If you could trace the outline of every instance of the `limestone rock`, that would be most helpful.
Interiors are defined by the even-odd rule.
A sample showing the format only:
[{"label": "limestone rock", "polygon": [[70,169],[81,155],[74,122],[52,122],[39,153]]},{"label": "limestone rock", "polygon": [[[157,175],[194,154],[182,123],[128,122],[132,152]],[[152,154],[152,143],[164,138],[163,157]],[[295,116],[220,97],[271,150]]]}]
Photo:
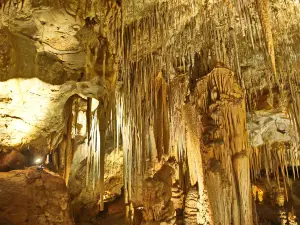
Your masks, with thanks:
[{"label": "limestone rock", "polygon": [[185,224],[197,225],[197,219],[198,209],[197,204],[199,196],[199,195],[196,189],[193,188],[189,190],[186,196],[184,214],[184,218]]},{"label": "limestone rock", "polygon": [[4,224],[33,225],[39,224],[40,225],[74,225],[69,203],[69,198],[66,186],[64,180],[57,175],[46,171],[39,171],[35,168],[29,168],[25,170],[18,170],[0,173],[0,223],[4,222]]},{"label": "limestone rock", "polygon": [[17,151],[13,150],[14,151],[6,152],[0,152],[0,172],[5,172],[16,169],[23,169],[25,164],[25,158],[23,154]]},{"label": "limestone rock", "polygon": [[[21,10],[21,4],[5,4],[1,10],[0,17],[0,90],[0,146],[19,148],[25,145],[32,145],[42,151],[49,149],[48,138],[54,134],[57,143],[64,127],[64,107],[69,97],[79,94],[88,97],[97,98],[103,94],[104,83],[94,76],[97,73],[84,67],[89,63],[89,56],[85,49],[87,44],[92,48],[96,48],[99,42],[93,29],[87,27],[83,18],[76,18],[68,13],[68,7],[62,11],[63,5],[58,1],[53,2],[25,0]],[[112,70],[107,66],[107,73]],[[85,38],[88,34],[89,40]]]},{"label": "limestone rock", "polygon": [[294,127],[289,117],[285,114],[281,112],[263,111],[257,111],[252,113],[247,116],[247,127],[249,135],[249,142],[252,147],[257,147],[265,143],[272,144],[276,142],[291,142],[289,141],[295,142],[297,139]]},{"label": "limestone rock", "polygon": [[[250,185],[250,166],[257,168],[256,174],[260,174],[262,165],[268,165],[269,159],[262,162],[260,157],[255,161],[249,150],[245,116],[256,110],[264,110],[248,120],[249,141],[253,147],[280,142],[295,142],[290,120],[280,111],[273,110],[278,106],[291,107],[299,127],[299,71],[300,65],[299,0],[239,0],[235,1],[223,0],[109,0],[105,1],[93,0],[0,0],[0,147],[20,149],[31,145],[46,154],[57,147],[57,158],[67,180],[71,169],[69,186],[74,206],[81,210],[96,205],[99,191],[97,174],[101,169],[101,184],[108,190],[118,193],[122,185],[121,160],[124,156],[124,185],[126,204],[137,205],[144,203],[144,224],[173,223],[174,217],[174,208],[180,208],[183,204],[173,188],[168,168],[157,169],[171,157],[175,157],[181,167],[176,172],[183,190],[191,185],[198,185],[199,192],[187,192],[185,213],[187,223],[213,224],[211,211],[220,212],[221,206],[209,203],[218,198],[228,198],[223,202],[227,207],[223,216],[216,221],[227,224],[232,217],[234,222],[252,224],[252,213]],[[75,145],[77,134],[85,138],[89,122],[80,125],[83,129],[77,133],[70,129],[65,133],[67,119],[73,117],[71,109],[65,116],[66,103],[75,96],[94,98],[100,101],[98,111],[104,115],[100,121],[100,126],[108,124],[110,130],[116,130],[117,143],[123,144],[124,155],[118,154],[107,156],[105,171],[102,156],[94,157],[97,148],[90,148],[92,156],[87,156],[84,147]],[[219,172],[207,170],[207,164],[214,157],[223,164]],[[37,173],[28,173],[28,182],[33,185],[39,178]],[[226,185],[224,192],[218,192],[225,180],[233,186]],[[172,82],[176,79],[184,82],[172,89]],[[230,198],[226,195],[230,188],[237,191]],[[297,148],[291,158],[298,163]],[[104,128],[102,131],[100,147],[104,145]],[[222,179],[220,171],[225,172],[226,179]],[[104,171],[108,183],[103,184]],[[116,81],[121,87],[115,92]],[[68,127],[72,127],[73,121],[69,120]],[[286,155],[282,149],[279,157]],[[265,152],[272,153],[266,147]],[[90,162],[86,158],[95,160]]]}]

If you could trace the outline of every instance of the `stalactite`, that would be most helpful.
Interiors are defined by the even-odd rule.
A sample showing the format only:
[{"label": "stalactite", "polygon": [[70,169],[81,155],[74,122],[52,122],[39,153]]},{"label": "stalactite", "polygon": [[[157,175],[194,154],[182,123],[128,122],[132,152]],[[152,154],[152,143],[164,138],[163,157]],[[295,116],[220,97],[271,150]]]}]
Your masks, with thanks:
[{"label": "stalactite", "polygon": [[61,176],[64,177],[65,177],[66,157],[66,142],[64,136],[63,138],[60,144],[59,143],[58,156],[58,168]]},{"label": "stalactite", "polygon": [[6,1],[6,0],[1,0],[0,3],[0,9],[3,9],[3,12],[5,7]]},{"label": "stalactite", "polygon": [[[105,135],[109,130],[116,135],[116,144],[118,149],[121,144],[124,151],[124,184],[126,205],[132,210],[134,201],[140,198],[138,189],[142,186],[143,179],[156,173],[159,167],[175,154],[180,168],[179,183],[187,190],[190,185],[198,185],[198,209],[202,224],[252,224],[250,178],[255,179],[261,177],[261,170],[265,168],[267,179],[273,173],[279,186],[282,178],[287,178],[287,162],[292,162],[293,167],[299,165],[296,155],[286,149],[282,151],[267,145],[249,150],[247,142],[244,95],[245,78],[240,68],[249,62],[243,62],[242,52],[244,45],[237,42],[244,37],[245,45],[255,47],[255,39],[260,38],[259,29],[251,14],[253,1],[241,0],[232,1],[226,0],[219,2],[187,1],[182,8],[180,1],[156,2],[150,5],[140,19],[140,10],[135,1],[121,1],[121,24],[115,19],[114,2],[100,2],[108,9],[103,26],[100,30],[108,37],[109,42],[116,42],[116,59],[121,60],[119,78],[120,86],[115,97],[113,92],[102,98],[96,111],[92,113],[92,99],[87,97],[86,122],[87,137],[86,150],[87,159],[86,184],[91,176],[94,189],[98,181],[100,188],[99,208],[103,211]],[[77,108],[73,117],[72,110],[68,109],[68,114],[65,135],[60,145],[61,151],[61,164],[64,168],[64,175],[68,181],[73,152],[72,135],[76,134]],[[115,82],[108,82],[110,74],[110,50],[101,52],[100,62],[97,49],[94,55],[91,50],[93,43],[88,43],[86,47],[86,75],[88,80],[95,76],[94,67],[98,62],[102,67],[98,76],[108,85]],[[267,0],[256,0],[267,49],[275,79],[278,84],[273,36]],[[203,59],[206,70],[211,70],[210,62],[217,59],[218,67],[224,64],[230,68],[235,69],[239,80],[239,84],[235,81],[235,76],[229,69],[217,68],[205,76],[197,74],[193,80],[196,84],[195,91],[189,87],[192,70],[196,65],[195,54],[201,50],[207,50],[207,59]],[[289,77],[293,102],[291,108],[294,122],[300,133],[299,111],[300,99],[295,75]],[[77,15],[82,4],[85,18],[96,2],[78,0]],[[194,16],[186,23],[185,13],[190,10]],[[5,6],[10,10],[12,1],[3,2],[3,11]],[[133,13],[134,20],[130,21],[126,13]],[[283,185],[287,191],[288,184],[284,179]],[[204,34],[194,33],[196,27]],[[72,133],[72,123],[75,123],[75,133]],[[293,168],[293,175],[300,173]],[[267,81],[272,86],[272,78]],[[112,109],[115,100],[116,110]],[[195,8],[199,8],[196,16]],[[172,34],[172,29],[177,32]]]},{"label": "stalactite", "polygon": [[90,142],[90,138],[91,132],[90,134],[91,128],[91,117],[92,117],[91,115],[92,111],[91,113],[92,103],[92,98],[88,97],[87,100],[86,118],[86,122],[87,120],[86,125],[87,135],[88,145]]},{"label": "stalactite", "polygon": [[53,147],[54,145],[54,139],[56,134],[57,136],[57,134],[55,131],[51,133],[49,143],[49,152],[51,155],[54,149]]},{"label": "stalactite", "polygon": [[107,116],[105,115],[105,111],[99,105],[98,108],[98,112],[97,112],[99,124],[100,138],[100,149],[97,150],[100,151],[100,170],[99,177],[100,193],[99,207],[100,211],[103,211],[104,209],[104,198],[103,200],[104,194],[104,176],[105,160],[104,162],[105,156],[105,148],[106,130]]},{"label": "stalactite", "polygon": [[107,117],[102,105],[99,105],[97,109],[91,114],[91,122],[89,134],[89,141],[86,141],[86,150],[87,150],[86,154],[87,158],[86,177],[86,185],[88,185],[89,179],[91,176],[92,180],[92,187],[94,188],[99,185],[100,190],[99,197],[99,210],[102,211],[104,210],[104,191],[105,193],[104,184],[104,176],[105,160],[104,162],[105,154],[105,146],[107,126]]},{"label": "stalactite", "polygon": [[[265,169],[268,183],[270,184],[271,180],[268,174],[273,174],[275,178],[277,189],[283,189],[283,201],[289,201],[290,197],[288,191],[290,184],[287,180],[289,179],[287,166],[292,166],[293,174],[294,178],[296,175],[295,166],[297,169],[299,164],[294,160],[298,157],[292,150],[291,145],[290,147],[285,143],[278,143],[276,142],[271,145],[267,144],[261,146],[257,149],[256,153],[252,152],[251,155],[252,162],[254,157],[257,157],[257,163],[251,165],[251,170],[253,171],[252,180],[259,178],[261,171]],[[256,154],[256,156],[253,155]]]},{"label": "stalactite", "polygon": [[104,51],[103,59],[103,63],[102,67],[103,73],[103,78],[102,76],[103,82],[105,80],[106,72],[106,54]]},{"label": "stalactite", "polygon": [[73,153],[72,135],[73,115],[73,103],[74,99],[75,98],[71,97],[66,104],[65,111],[66,116],[67,114],[66,121],[66,125],[64,139],[63,141],[65,142],[65,174],[64,172],[66,184],[68,185],[69,176],[70,174],[73,157]]},{"label": "stalactite", "polygon": [[[214,40],[208,50],[208,61],[218,59],[218,66],[223,64],[235,70],[239,79],[239,84],[234,80],[235,74],[217,68],[213,73],[200,78],[205,84],[197,90],[201,95],[186,94],[180,101],[190,104],[188,101],[195,103],[203,115],[208,115],[213,122],[215,127],[219,127],[219,133],[212,134],[216,140],[212,147],[203,148],[199,147],[200,152],[205,152],[202,157],[204,162],[213,157],[221,163],[221,168],[225,171],[224,180],[232,184],[232,190],[226,189],[230,193],[228,199],[222,199],[230,205],[226,209],[228,214],[223,221],[227,221],[229,214],[233,214],[236,219],[230,222],[234,224],[253,224],[250,182],[250,170],[252,179],[257,177],[262,167],[266,168],[267,177],[276,166],[271,163],[266,163],[263,158],[271,158],[270,151],[266,149],[262,152],[249,148],[247,142],[244,95],[246,78],[243,74],[241,68],[245,63],[241,54],[243,48],[250,45],[254,49],[259,48],[255,42],[260,38],[260,31],[254,14],[253,1],[238,0],[221,3],[211,12],[205,10],[198,12],[202,17],[201,24],[195,16],[195,22],[190,22],[176,37],[173,44],[167,45],[168,39],[168,27],[174,26],[178,31],[183,18],[179,11],[170,16],[168,11],[169,3],[159,3],[149,10],[149,14],[145,15],[129,24],[122,23],[121,43],[123,56],[121,73],[122,89],[117,99],[117,114],[122,115],[116,122],[117,146],[119,145],[119,133],[121,133],[124,153],[124,179],[126,204],[139,198],[136,189],[143,177],[151,174],[148,169],[156,163],[159,164],[163,154],[167,157],[175,151],[182,168],[185,160],[189,162],[188,170],[190,174],[190,181],[193,185],[199,178],[194,168],[190,153],[191,144],[189,138],[195,134],[185,134],[186,128],[177,119],[183,117],[173,109],[180,111],[181,107],[175,106],[172,102],[173,94],[170,86],[172,82],[169,70],[169,61],[176,59],[174,67],[186,75],[190,73],[190,68],[196,64],[194,54],[201,48],[187,39],[197,39],[198,35],[193,33],[193,26],[203,26],[203,41],[209,43]],[[268,54],[276,81],[276,71],[274,47],[267,5],[264,0],[257,0],[262,29],[265,35]],[[125,13],[126,4],[122,2],[122,13]],[[237,43],[241,37],[245,39],[245,43]],[[224,24],[217,24],[222,19],[227,18]],[[142,48],[140,43],[149,43],[146,47]],[[199,163],[198,167],[206,167],[205,163]],[[220,178],[216,174],[212,173],[212,177]],[[124,21],[127,16],[122,14]],[[213,188],[213,178],[210,184]],[[200,188],[204,194],[205,188]],[[235,21],[239,16],[239,23]],[[287,172],[281,171],[281,175]],[[245,167],[241,168],[243,163]]]},{"label": "stalactite", "polygon": [[11,4],[13,0],[9,0],[8,8],[8,12],[10,10],[11,6]]},{"label": "stalactite", "polygon": [[272,70],[274,74],[275,80],[276,83],[279,84],[279,80],[278,80],[276,67],[275,56],[274,44],[272,30],[269,13],[269,0],[257,0],[258,12],[260,17],[261,25],[262,26],[265,38],[266,45],[271,64]]}]

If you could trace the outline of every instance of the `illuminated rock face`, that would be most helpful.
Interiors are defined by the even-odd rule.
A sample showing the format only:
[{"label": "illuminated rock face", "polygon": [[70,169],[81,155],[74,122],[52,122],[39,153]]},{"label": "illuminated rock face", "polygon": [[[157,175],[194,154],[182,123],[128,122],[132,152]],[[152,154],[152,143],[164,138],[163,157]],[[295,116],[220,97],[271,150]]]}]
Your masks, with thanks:
[{"label": "illuminated rock face", "polygon": [[[25,1],[21,10],[21,5],[12,5],[8,3],[2,7],[0,16],[1,20],[0,27],[0,87],[1,91],[0,96],[0,143],[5,148],[13,147],[20,149],[27,146],[32,146],[46,152],[51,144],[51,138],[55,148],[61,140],[61,136],[65,122],[64,105],[71,96],[78,94],[82,96],[99,98],[105,94],[105,80],[99,80],[95,75],[92,59],[89,59],[90,55],[86,50],[87,46],[96,50],[99,46],[99,42],[93,28],[87,26],[83,18],[76,18],[64,10],[60,10],[59,1],[49,3],[42,1]],[[111,71],[111,66],[107,66],[107,74]],[[111,63],[108,55],[107,63]],[[104,52],[99,51],[99,56]],[[93,56],[95,60],[99,57]]]},{"label": "illuminated rock face", "polygon": [[40,148],[41,152],[43,149],[49,149],[50,143],[48,139],[53,133],[57,143],[60,141],[59,136],[63,131],[65,115],[64,114],[64,107],[68,99],[75,94],[81,94],[91,96],[97,96],[103,89],[97,79],[87,82],[80,82],[70,81],[60,85],[52,85],[44,82],[36,78],[32,78],[28,79],[11,79],[4,82],[0,82],[1,93],[0,94],[0,99],[9,99],[6,101],[0,101],[1,113],[0,120],[1,124],[0,128],[1,140],[1,144],[5,147],[20,147],[32,144],[36,147]]},{"label": "illuminated rock face", "polygon": [[[50,134],[55,131],[61,131],[63,122],[63,107],[66,101],[69,97],[77,92],[75,82],[69,85],[64,83],[70,80],[79,81],[82,73],[83,75],[84,56],[79,49],[79,42],[75,39],[76,29],[82,27],[75,20],[65,12],[45,9],[35,10],[39,5],[35,6],[32,2],[26,1],[22,9],[16,10],[15,6],[9,9],[7,4],[1,14],[1,30],[0,43],[2,51],[0,63],[1,67],[0,76],[0,87],[2,91],[0,95],[1,121],[0,134],[1,132],[1,145],[6,146],[20,147],[22,145],[27,145],[39,138],[44,140],[40,149],[47,147],[45,141]],[[61,42],[65,37],[68,41]],[[71,55],[75,57],[67,57]]]},{"label": "illuminated rock face", "polygon": [[297,135],[289,117],[283,113],[272,113],[264,111],[258,111],[253,114],[248,115],[247,119],[248,121],[247,126],[249,133],[249,141],[252,147],[257,147],[266,143],[271,144],[275,142],[295,142],[297,138]]},{"label": "illuminated rock face", "polygon": [[0,188],[1,192],[0,199],[0,218],[1,224],[18,224],[22,225],[29,224],[37,224],[46,225],[50,224],[57,225],[61,224],[70,225],[74,225],[69,203],[69,198],[66,186],[63,179],[57,175],[43,171],[37,171],[36,168],[31,168],[24,170],[18,170],[0,173]]}]

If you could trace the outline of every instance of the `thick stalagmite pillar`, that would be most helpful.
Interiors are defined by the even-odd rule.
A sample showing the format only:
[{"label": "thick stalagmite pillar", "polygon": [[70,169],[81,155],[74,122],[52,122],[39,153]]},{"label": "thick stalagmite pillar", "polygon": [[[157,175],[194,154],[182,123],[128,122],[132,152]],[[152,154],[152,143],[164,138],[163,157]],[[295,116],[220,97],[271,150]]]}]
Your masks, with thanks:
[{"label": "thick stalagmite pillar", "polygon": [[214,215],[214,224],[219,225],[219,224],[226,225],[231,225],[232,209],[231,204],[232,206],[232,187],[227,179],[224,175],[225,173],[221,167],[221,163],[213,158],[210,163],[206,176],[206,182],[207,188],[209,192],[209,196],[213,217]]},{"label": "thick stalagmite pillar", "polygon": [[214,224],[231,225],[253,224],[252,211],[252,198],[250,178],[250,167],[248,155],[248,138],[246,128],[246,111],[243,91],[238,84],[233,73],[229,70],[224,68],[217,68],[197,82],[193,99],[201,118],[201,134],[198,136],[201,137],[201,155],[203,163],[204,184],[207,191],[213,217]]},{"label": "thick stalagmite pillar", "polygon": [[249,225],[253,224],[252,213],[252,197],[251,193],[250,176],[250,170],[249,159],[246,151],[241,151],[233,156],[233,166],[236,178],[236,182],[239,192],[239,198],[240,218],[241,224],[249,224]]}]

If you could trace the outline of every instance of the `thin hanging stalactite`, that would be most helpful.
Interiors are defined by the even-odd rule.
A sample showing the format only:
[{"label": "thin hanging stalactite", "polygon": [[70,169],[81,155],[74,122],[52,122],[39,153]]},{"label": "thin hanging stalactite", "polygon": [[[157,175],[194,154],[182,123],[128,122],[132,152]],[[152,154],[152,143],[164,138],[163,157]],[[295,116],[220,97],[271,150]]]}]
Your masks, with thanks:
[{"label": "thin hanging stalactite", "polygon": [[86,118],[86,126],[87,134],[88,146],[90,142],[91,129],[92,115],[92,98],[88,97],[87,100]]},{"label": "thin hanging stalactite", "polygon": [[104,210],[104,188],[105,188],[104,184],[104,180],[105,156],[105,147],[106,137],[106,133],[107,125],[106,127],[107,121],[107,117],[106,113],[100,105],[100,103],[97,110],[97,112],[99,129],[100,133],[100,143],[98,151],[100,151],[100,161],[99,159],[100,167],[100,171],[99,180],[100,190],[99,210],[102,211]]},{"label": "thin hanging stalactite", "polygon": [[66,183],[66,185],[68,185],[69,177],[70,174],[73,157],[74,152],[72,151],[74,150],[73,147],[72,135],[73,115],[73,106],[74,98],[76,97],[72,97],[67,101],[66,105],[65,110],[66,121],[65,132],[63,140],[65,148],[64,149],[64,156],[65,161],[64,166],[65,166],[64,170],[64,175]]},{"label": "thin hanging stalactite", "polygon": [[276,67],[275,54],[273,37],[272,30],[271,22],[270,18],[269,5],[269,0],[257,0],[258,11],[261,23],[261,24],[265,38],[265,41],[269,57],[270,57],[271,67],[274,75],[275,81],[277,85],[280,85],[279,80],[277,76],[277,71]]}]

